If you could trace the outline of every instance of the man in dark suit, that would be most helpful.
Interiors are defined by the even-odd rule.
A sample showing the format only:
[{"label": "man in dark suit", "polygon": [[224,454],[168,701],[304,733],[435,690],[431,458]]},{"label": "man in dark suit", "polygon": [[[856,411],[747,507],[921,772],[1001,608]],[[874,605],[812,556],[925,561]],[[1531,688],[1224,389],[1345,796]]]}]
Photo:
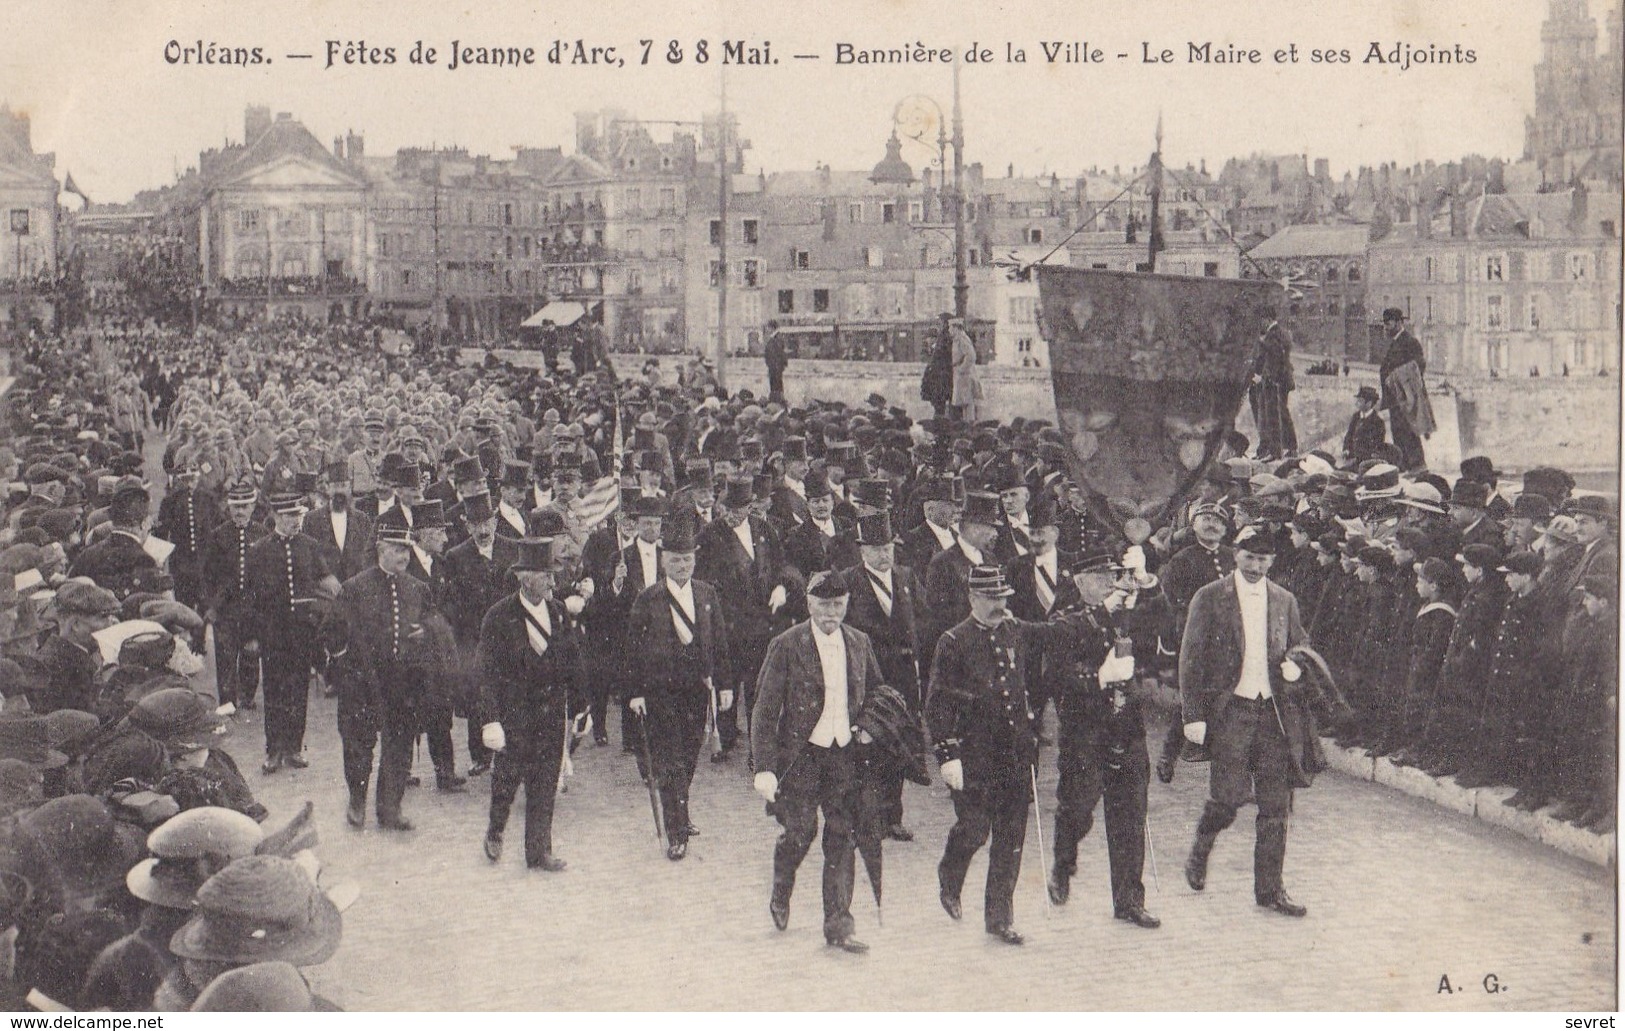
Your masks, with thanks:
[{"label": "man in dark suit", "polygon": [[[1064,611],[1076,604],[1078,597],[1073,578],[1075,557],[1058,551],[1059,530],[1053,497],[1041,496],[1031,506],[1028,515],[1030,551],[1012,559],[1007,566],[1010,585],[1014,593],[1009,602],[1010,611],[1020,619],[1041,623],[1047,621],[1052,613]],[[1026,677],[1029,702],[1042,739],[1042,724],[1045,707],[1054,696],[1054,671],[1047,672],[1036,651],[1030,657]]]},{"label": "man in dark suit", "polygon": [[214,628],[217,697],[221,704],[233,704],[240,709],[254,709],[260,678],[258,655],[244,652],[247,639],[246,579],[247,559],[250,548],[268,533],[265,527],[252,519],[259,496],[251,481],[244,480],[228,488],[226,499],[228,519],[213,529],[205,550],[205,618]]},{"label": "man in dark suit", "polygon": [[1236,572],[1204,587],[1192,599],[1180,651],[1180,685],[1185,737],[1211,755],[1210,792],[1185,869],[1187,881],[1198,892],[1205,887],[1209,856],[1219,833],[1234,821],[1238,807],[1256,798],[1258,809],[1253,888],[1257,904],[1288,916],[1301,917],[1308,911],[1288,896],[1281,881],[1293,787],[1307,785],[1315,770],[1311,755],[1318,742],[1303,699],[1289,688],[1303,673],[1287,656],[1288,650],[1308,643],[1293,595],[1266,578],[1276,547],[1275,534],[1248,526],[1235,541]]},{"label": "man in dark suit", "polygon": [[1032,551],[1034,546],[1029,510],[1031,492],[1023,478],[1021,471],[1013,465],[1001,463],[991,470],[986,489],[999,496],[1003,517],[998,526],[996,539],[991,550],[997,561],[1005,564]]},{"label": "man in dark suit", "polygon": [[[406,572],[412,555],[410,534],[398,525],[385,525],[376,536],[377,564],[343,583],[338,600],[343,632],[335,652],[334,673],[339,685],[339,726],[349,801],[345,819],[358,830],[364,823],[374,744],[380,740],[376,810],[380,828],[405,831],[414,827],[400,812],[421,717],[418,709],[426,689],[425,683],[443,657],[436,654],[434,636],[425,623],[433,612],[429,588]],[[267,716],[271,708],[268,682]]]},{"label": "man in dark suit", "polygon": [[171,488],[160,503],[152,533],[176,546],[169,557],[167,568],[174,580],[175,599],[194,609],[203,608],[203,555],[209,535],[220,520],[216,499],[198,490],[201,473],[194,454],[188,453],[178,459]]},{"label": "man in dark suit", "polygon": [[923,617],[921,643],[921,668],[930,670],[937,640],[949,628],[964,620],[970,613],[967,589],[970,570],[976,565],[997,563],[991,552],[997,535],[1002,513],[998,496],[988,492],[970,491],[966,493],[957,545],[934,556],[926,572],[926,602]]},{"label": "man in dark suit", "polygon": [[837,520],[833,511],[835,502],[829,483],[821,475],[813,475],[805,483],[807,514],[806,520],[790,529],[785,537],[785,558],[806,578],[816,571],[848,568],[859,560],[851,524]]},{"label": "man in dark suit", "polygon": [[[767,641],[792,623],[791,590],[800,593],[802,580],[783,559],[781,541],[765,518],[751,514],[753,491],[749,480],[729,480],[722,500],[723,516],[699,532],[696,578],[714,587],[723,605],[730,634],[731,663],[727,669],[728,682],[717,686],[729,688],[733,703],[744,702],[747,713]],[[733,704],[722,706],[718,732],[725,753],[732,748],[739,734]]]},{"label": "man in dark suit", "polygon": [[312,668],[323,655],[317,631],[319,600],[336,598],[340,588],[317,544],[300,530],[307,510],[301,497],[287,492],[272,497],[273,533],[250,546],[245,578],[250,644],[261,655],[264,681],[266,756],[263,772],[275,773],[285,764],[301,769],[309,765],[301,756]]},{"label": "man in dark suit", "polygon": [[640,692],[629,701],[629,709],[642,720],[640,745],[648,749],[652,766],[647,775],[653,777],[661,798],[669,860],[678,861],[686,855],[687,843],[694,830],[688,811],[688,795],[710,712],[731,712],[734,701],[729,661],[732,628],[716,587],[694,578],[697,547],[692,520],[685,515],[664,525],[660,581],[645,588],[632,604],[624,645]]},{"label": "man in dark suit", "polygon": [[1394,443],[1400,450],[1404,470],[1416,470],[1425,465],[1422,441],[1400,404],[1400,397],[1389,384],[1389,375],[1405,365],[1415,363],[1418,376],[1426,372],[1426,358],[1421,344],[1406,327],[1407,316],[1400,308],[1386,308],[1382,315],[1383,331],[1389,342],[1379,364],[1381,398],[1379,407],[1389,413],[1390,432]]},{"label": "man in dark suit", "polygon": [[920,499],[923,507],[924,521],[903,532],[898,541],[898,557],[903,564],[907,565],[923,578],[933,558],[939,553],[957,543],[956,525],[959,517],[959,505],[956,499],[955,481],[946,477],[934,477],[914,492]]},{"label": "man in dark suit", "polygon": [[798,436],[788,436],[781,443],[781,453],[784,460],[784,472],[780,482],[773,491],[770,516],[787,530],[806,520],[808,516],[805,481],[810,464],[806,447],[806,438]]},{"label": "man in dark suit", "polygon": [[1297,438],[1289,407],[1289,397],[1294,388],[1294,377],[1291,359],[1292,336],[1279,320],[1274,305],[1261,306],[1259,317],[1265,324],[1252,365],[1249,389],[1250,405],[1259,434],[1258,454],[1260,458],[1273,458],[1297,452]]},{"label": "man in dark suit", "polygon": [[[619,647],[633,594],[617,593],[615,582],[619,574],[623,588],[626,580],[623,552],[637,537],[636,507],[642,503],[642,493],[634,488],[622,488],[614,515],[589,534],[582,548],[581,563],[584,574],[593,580],[596,592],[582,619],[587,641],[589,711],[596,745],[607,745],[607,706],[610,695],[614,693],[624,664]],[[625,717],[623,694],[623,751],[632,751],[632,740]],[[657,528],[653,539],[657,541],[659,533]]]},{"label": "man in dark suit", "polygon": [[850,909],[855,877],[854,849],[860,787],[857,753],[860,740],[852,726],[870,688],[884,680],[867,634],[843,624],[850,595],[846,580],[838,573],[818,572],[806,588],[810,618],[777,635],[769,645],[758,682],[751,737],[755,789],[772,805],[783,830],[774,850],[774,880],[768,909],[779,931],[788,926],[789,906],[797,871],[818,831],[818,813],[821,808],[825,822],[823,882],[824,933],[828,944],[858,954],[868,947],[853,937],[854,926]]},{"label": "man in dark suit", "polygon": [[373,521],[351,504],[350,466],[348,462],[328,463],[324,473],[327,504],[313,510],[306,518],[304,532],[321,547],[330,569],[342,580],[347,580],[370,566],[375,560]]},{"label": "man in dark suit", "polygon": [[132,593],[153,589],[161,575],[157,564],[144,548],[146,534],[143,527],[150,508],[150,496],[146,489],[132,484],[117,489],[109,509],[111,530],[106,538],[84,549],[70,568],[70,576],[88,577],[122,601]]},{"label": "man in dark suit", "polygon": [[485,616],[480,630],[479,663],[482,680],[482,735],[485,746],[496,752],[488,826],[483,849],[491,862],[499,861],[510,808],[522,783],[526,793],[525,859],[528,867],[557,873],[567,865],[553,853],[551,826],[569,719],[584,700],[583,634],[573,612],[553,597],[557,576],[566,569],[565,546],[558,541],[523,540],[519,558],[509,567],[519,581],[519,590],[496,603]]},{"label": "man in dark suit", "polygon": [[[445,616],[447,583],[443,557],[447,542],[447,526],[442,501],[426,500],[411,506],[412,524],[412,555],[407,572],[429,587],[433,613],[426,622],[430,632],[441,638],[447,652],[454,651],[452,630]],[[418,707],[432,764],[436,772],[437,789],[446,792],[460,792],[466,789],[466,778],[457,774],[451,732],[455,707],[456,684],[450,675],[430,677],[426,682],[424,696]]]},{"label": "man in dark suit", "polygon": [[531,467],[524,462],[508,461],[503,466],[500,484],[500,495],[497,510],[497,534],[516,540],[525,536],[526,515],[533,506]]},{"label": "man in dark suit", "polygon": [[444,572],[444,614],[448,620],[457,646],[460,708],[466,718],[471,777],[489,771],[493,754],[483,744],[478,709],[481,686],[476,654],[481,623],[487,610],[509,592],[509,569],[520,551],[514,540],[496,533],[496,519],[488,493],[465,499],[462,503],[463,515],[471,535],[469,539],[449,550],[441,564]]},{"label": "man in dark suit", "polygon": [[464,542],[470,535],[463,513],[463,502],[470,497],[490,494],[486,468],[479,457],[463,455],[457,458],[452,465],[449,479],[453,487],[453,493],[450,499],[442,499],[445,507],[448,549]]},{"label": "man in dark suit", "polygon": [[[919,589],[912,569],[896,564],[890,516],[885,512],[858,517],[858,540],[862,562],[843,571],[851,592],[846,617],[847,624],[869,636],[885,683],[898,692],[915,713],[923,703],[920,690],[918,625],[916,611]],[[875,772],[880,783],[879,826],[892,840],[909,841],[914,837],[903,823],[902,790],[904,771],[898,766]]]},{"label": "man in dark suit", "polygon": [[[633,532],[632,537],[613,558],[613,565],[604,575],[607,589],[595,595],[595,606],[589,608],[589,614],[598,611],[604,623],[603,636],[605,675],[603,685],[594,684],[595,720],[607,717],[607,694],[614,692],[620,699],[622,751],[640,755],[637,724],[628,706],[631,697],[637,693],[633,663],[624,642],[632,604],[641,593],[661,579],[661,535],[668,508],[665,499],[638,494],[626,502],[626,509]],[[606,732],[601,741],[608,742]]]}]

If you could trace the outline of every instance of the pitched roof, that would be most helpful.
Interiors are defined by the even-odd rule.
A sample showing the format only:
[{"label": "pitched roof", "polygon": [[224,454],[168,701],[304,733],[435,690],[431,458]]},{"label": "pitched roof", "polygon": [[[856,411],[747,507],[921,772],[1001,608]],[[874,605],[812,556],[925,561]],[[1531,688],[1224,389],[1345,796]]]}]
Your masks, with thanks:
[{"label": "pitched roof", "polygon": [[1259,258],[1330,257],[1361,253],[1365,250],[1369,237],[1369,227],[1361,224],[1346,224],[1332,225],[1304,224],[1287,226],[1268,238],[1248,252],[1251,257]]},{"label": "pitched roof", "polygon": [[364,185],[364,177],[354,168],[336,157],[300,122],[286,117],[272,122],[257,139],[248,142],[237,159],[221,169],[215,181],[217,185],[245,178],[254,172],[284,158],[292,156],[312,162],[360,185]]}]

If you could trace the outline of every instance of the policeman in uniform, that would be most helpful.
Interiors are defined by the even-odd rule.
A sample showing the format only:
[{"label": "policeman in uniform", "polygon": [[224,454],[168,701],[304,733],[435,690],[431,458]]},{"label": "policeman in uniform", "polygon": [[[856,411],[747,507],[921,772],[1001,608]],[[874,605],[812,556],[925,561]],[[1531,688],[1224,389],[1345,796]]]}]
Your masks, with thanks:
[{"label": "policeman in uniform", "polygon": [[254,709],[260,678],[258,655],[245,652],[244,645],[249,638],[246,607],[247,561],[250,548],[268,533],[265,527],[252,519],[259,496],[251,481],[242,480],[228,488],[226,499],[228,520],[213,529],[205,553],[206,619],[213,625],[218,700],[223,704],[233,704],[242,709]]},{"label": "policeman in uniform", "polygon": [[245,590],[250,651],[260,653],[264,674],[266,757],[262,770],[268,774],[279,771],[285,764],[301,770],[309,765],[301,756],[312,669],[322,656],[316,604],[320,597],[337,598],[340,588],[316,542],[300,531],[307,510],[299,494],[285,493],[273,496],[270,503],[274,516],[274,532],[250,547],[246,564]]}]

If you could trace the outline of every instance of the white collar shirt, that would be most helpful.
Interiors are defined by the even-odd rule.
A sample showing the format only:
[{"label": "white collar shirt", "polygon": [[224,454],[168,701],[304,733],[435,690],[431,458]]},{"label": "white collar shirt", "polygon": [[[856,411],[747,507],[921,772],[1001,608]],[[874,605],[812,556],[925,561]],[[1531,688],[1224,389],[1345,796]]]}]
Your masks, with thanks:
[{"label": "white collar shirt", "polygon": [[544,654],[548,646],[548,637],[552,632],[551,620],[545,600],[539,605],[533,605],[521,591],[518,596],[521,605],[541,628],[540,632],[528,619],[525,624],[527,635],[531,646],[538,656]]},{"label": "white collar shirt", "polygon": [[1242,666],[1234,693],[1244,698],[1254,699],[1269,698],[1272,693],[1269,683],[1267,581],[1262,578],[1256,583],[1248,583],[1245,577],[1238,571],[1233,574],[1241,616],[1244,643]]},{"label": "white collar shirt", "polygon": [[847,702],[848,683],[847,672],[847,652],[843,630],[838,626],[833,634],[825,634],[812,625],[812,635],[822,669],[824,698],[821,715],[808,740],[813,745],[827,748],[833,746],[843,747],[850,742],[852,734]]},{"label": "white collar shirt", "polygon": [[638,537],[635,542],[640,560],[642,583],[646,585],[655,583],[658,579],[657,546]]},{"label": "white collar shirt", "polygon": [[754,541],[750,522],[748,518],[732,528],[734,533],[750,559],[754,561],[755,555]]}]

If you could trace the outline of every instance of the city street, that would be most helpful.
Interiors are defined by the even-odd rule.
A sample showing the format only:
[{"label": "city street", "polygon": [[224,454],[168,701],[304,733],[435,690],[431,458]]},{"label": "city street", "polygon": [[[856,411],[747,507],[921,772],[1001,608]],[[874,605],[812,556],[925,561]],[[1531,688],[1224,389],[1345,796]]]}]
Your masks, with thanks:
[{"label": "city street", "polygon": [[[788,932],[776,933],[766,911],[776,826],[752,791],[742,757],[724,766],[702,763],[693,790],[693,818],[701,830],[684,862],[669,863],[654,839],[646,793],[613,725],[610,748],[584,743],[554,824],[555,849],[571,864],[563,873],[528,872],[522,862],[522,802],[516,808],[503,861],[493,868],[480,851],[490,778],[473,779],[467,795],[438,794],[426,753],[414,767],[429,787],[409,789],[405,812],[418,826],[409,834],[346,828],[333,701],[314,698],[306,747],[311,769],[261,776],[259,712],[239,716],[230,746],[277,823],[306,799],[314,800],[329,876],[359,880],[363,897],[345,914],[343,946],[328,964],[311,972],[317,988],[350,1010],[708,1009],[1299,1009],[1582,1010],[1614,1007],[1614,915],[1611,875],[1526,840],[1378,786],[1327,773],[1298,797],[1287,858],[1287,887],[1311,912],[1300,922],[1257,909],[1251,897],[1251,811],[1219,840],[1205,894],[1191,892],[1179,871],[1206,789],[1206,768],[1183,764],[1173,786],[1151,785],[1151,822],[1161,889],[1147,868],[1148,908],[1164,920],[1161,930],[1146,931],[1112,920],[1101,823],[1084,842],[1070,905],[1045,914],[1035,830],[1030,822],[1016,921],[1029,938],[1022,950],[996,944],[981,929],[980,895],[985,857],[971,867],[962,924],[953,924],[937,904],[935,867],[952,815],[945,788],[909,786],[905,802],[914,843],[887,843],[884,926],[859,868],[853,915],[871,953],[855,957],[825,948],[820,930],[820,851],[816,842],[802,868]],[[1045,752],[1045,839],[1053,822],[1054,752]]]}]

